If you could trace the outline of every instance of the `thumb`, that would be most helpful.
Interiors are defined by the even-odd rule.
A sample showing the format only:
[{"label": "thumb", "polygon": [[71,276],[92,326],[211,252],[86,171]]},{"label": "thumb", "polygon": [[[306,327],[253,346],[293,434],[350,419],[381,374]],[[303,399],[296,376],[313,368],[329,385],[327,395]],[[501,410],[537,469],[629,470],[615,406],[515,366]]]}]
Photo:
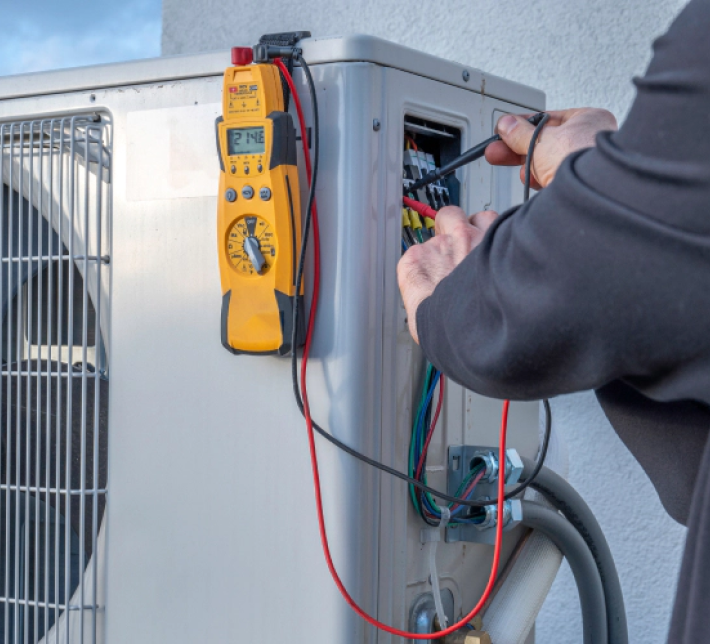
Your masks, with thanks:
[{"label": "thumb", "polygon": [[517,154],[523,155],[527,154],[530,141],[534,132],[535,128],[525,117],[516,115],[504,115],[499,119],[496,130],[508,147]]}]

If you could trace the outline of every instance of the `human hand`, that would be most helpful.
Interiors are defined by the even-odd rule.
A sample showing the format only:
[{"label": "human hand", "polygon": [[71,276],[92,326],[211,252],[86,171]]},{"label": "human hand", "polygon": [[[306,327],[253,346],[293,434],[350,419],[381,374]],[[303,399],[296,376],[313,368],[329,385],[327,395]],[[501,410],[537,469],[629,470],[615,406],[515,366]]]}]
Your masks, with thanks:
[{"label": "human hand", "polygon": [[438,211],[435,222],[435,237],[423,244],[417,244],[410,247],[399,260],[397,271],[398,281],[407,315],[410,333],[415,341],[419,342],[416,326],[416,316],[417,310],[422,301],[432,294],[439,282],[453,271],[464,258],[483,240],[485,233],[499,215],[493,211],[483,211],[467,217],[461,208],[454,206],[447,206]]},{"label": "human hand", "polygon": [[[543,128],[535,146],[531,169],[531,188],[538,189],[547,186],[553,179],[559,166],[568,155],[577,150],[594,146],[596,134],[606,130],[616,131],[618,127],[615,117],[608,110],[593,108],[578,108],[565,110],[547,112],[551,117]],[[486,148],[485,157],[491,165],[511,166],[520,165],[524,166],[528,149],[535,127],[526,120],[529,115],[505,115],[500,118],[495,129],[502,139],[491,144]],[[520,168],[521,181],[524,181],[524,167]]]}]

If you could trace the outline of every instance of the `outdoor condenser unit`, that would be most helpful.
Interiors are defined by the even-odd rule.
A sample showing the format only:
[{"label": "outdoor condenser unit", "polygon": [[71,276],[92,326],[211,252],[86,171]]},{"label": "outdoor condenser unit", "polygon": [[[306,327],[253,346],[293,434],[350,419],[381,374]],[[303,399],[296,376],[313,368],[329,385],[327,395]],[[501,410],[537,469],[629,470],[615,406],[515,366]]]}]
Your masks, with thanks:
[{"label": "outdoor condenser unit", "polygon": [[[293,399],[289,359],[229,354],[220,343],[221,298],[216,245],[216,218],[219,163],[214,137],[228,52],[219,52],[0,78],[1,299],[2,382],[0,482],[0,641],[128,644],[219,642],[382,643],[397,640],[366,625],[342,600],[325,567],[318,537],[305,427]],[[375,38],[354,36],[303,40],[303,56],[312,66],[320,108],[321,164],[317,193],[322,235],[322,292],[310,368],[309,391],[314,417],[340,440],[405,472],[415,396],[421,387],[422,354],[410,339],[396,281],[396,265],[401,253],[401,200],[405,135],[415,133],[442,162],[490,135],[501,113],[537,111],[545,106],[542,92]],[[403,482],[382,474],[319,440],[326,520],[336,565],[349,591],[369,613],[399,628],[421,628],[432,589],[416,517]],[[446,490],[450,447],[497,444],[500,405],[449,383],[443,413],[443,429],[435,435],[427,464],[429,483]],[[456,619],[473,607],[486,583],[493,547],[481,542],[454,539],[439,546],[439,570],[447,609]],[[490,207],[501,211],[522,200],[517,170],[494,169],[481,160],[459,171],[450,185],[452,199],[470,212]],[[529,458],[536,455],[538,411],[534,403],[513,406],[510,445]],[[294,72],[311,128],[311,104],[299,66]],[[506,531],[505,558],[515,549],[521,530]]]}]

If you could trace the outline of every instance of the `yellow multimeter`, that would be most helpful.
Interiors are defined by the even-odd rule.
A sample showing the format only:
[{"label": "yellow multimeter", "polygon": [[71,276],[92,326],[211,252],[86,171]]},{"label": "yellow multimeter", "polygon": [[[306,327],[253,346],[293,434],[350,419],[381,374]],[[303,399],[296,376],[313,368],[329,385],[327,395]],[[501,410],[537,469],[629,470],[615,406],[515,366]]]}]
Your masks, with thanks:
[{"label": "yellow multimeter", "polygon": [[269,354],[286,355],[291,352],[294,297],[300,298],[297,328],[297,346],[303,343],[303,287],[298,294],[295,287],[296,266],[300,252],[301,231],[300,196],[296,163],[296,136],[292,118],[284,109],[284,97],[278,68],[272,64],[245,64],[228,68],[224,75],[223,98],[223,116],[217,119],[217,144],[221,168],[218,201],[218,245],[222,292],[221,339],[224,347],[234,354]]}]

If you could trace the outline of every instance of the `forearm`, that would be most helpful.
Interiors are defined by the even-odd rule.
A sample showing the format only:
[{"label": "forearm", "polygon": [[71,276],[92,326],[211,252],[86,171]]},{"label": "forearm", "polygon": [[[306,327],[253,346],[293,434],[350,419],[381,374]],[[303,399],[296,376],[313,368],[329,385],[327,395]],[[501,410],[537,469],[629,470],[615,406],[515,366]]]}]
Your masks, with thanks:
[{"label": "forearm", "polygon": [[684,244],[683,231],[662,228],[653,219],[634,211],[584,183],[576,169],[582,162],[587,169],[609,163],[597,149],[574,154],[562,165],[555,181],[527,204],[502,216],[491,228],[482,243],[422,303],[417,312],[418,336],[425,355],[443,372],[470,389],[495,398],[534,399],[599,387],[619,377],[644,379],[651,374],[665,372],[675,363],[693,356],[693,344],[678,348],[673,341],[679,321],[668,308],[669,298],[685,307],[698,297],[694,280],[680,280],[670,266],[685,274],[688,269],[678,255],[678,246]]},{"label": "forearm", "polygon": [[[710,136],[707,117],[710,92],[708,21],[710,12],[697,0],[682,12],[670,31],[655,44],[656,54],[644,78],[637,81],[638,96],[620,132],[599,134],[596,147],[574,153],[560,165],[552,182],[527,204],[499,218],[482,241],[415,310],[408,308],[425,354],[442,371],[469,388],[491,396],[528,399],[599,387],[618,378],[659,400],[681,397],[706,400],[704,358],[710,359],[710,335],[699,325],[710,316],[709,262]],[[562,126],[545,129],[536,149],[536,155],[561,131]]]}]

